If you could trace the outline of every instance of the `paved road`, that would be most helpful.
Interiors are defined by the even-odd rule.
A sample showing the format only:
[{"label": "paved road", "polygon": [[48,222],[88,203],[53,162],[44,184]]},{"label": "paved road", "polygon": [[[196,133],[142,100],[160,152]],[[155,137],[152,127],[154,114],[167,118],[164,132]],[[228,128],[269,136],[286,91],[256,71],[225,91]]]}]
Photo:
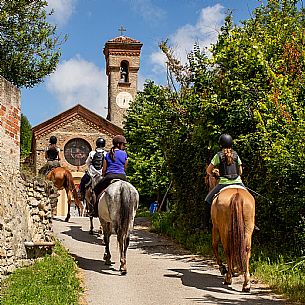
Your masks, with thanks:
[{"label": "paved road", "polygon": [[[271,293],[269,289],[258,283],[253,283],[251,294],[241,293],[242,281],[241,277],[233,279],[233,285],[228,287],[222,284],[223,279],[216,268],[214,262],[188,253],[180,248],[167,238],[148,232],[145,219],[141,218],[136,219],[135,228],[131,237],[131,243],[127,253],[127,263],[128,273],[125,277],[119,274],[119,260],[115,235],[111,237],[111,246],[113,266],[105,266],[102,260],[104,251],[101,239],[97,233],[92,236],[88,234],[89,226],[89,220],[85,218],[74,217],[66,224],[61,217],[54,219],[53,224],[54,232],[77,261],[82,273],[86,289],[85,294],[85,303],[95,305],[183,305],[206,304],[235,305],[282,305],[288,303]],[[95,228],[97,232],[98,220],[95,218]]]}]

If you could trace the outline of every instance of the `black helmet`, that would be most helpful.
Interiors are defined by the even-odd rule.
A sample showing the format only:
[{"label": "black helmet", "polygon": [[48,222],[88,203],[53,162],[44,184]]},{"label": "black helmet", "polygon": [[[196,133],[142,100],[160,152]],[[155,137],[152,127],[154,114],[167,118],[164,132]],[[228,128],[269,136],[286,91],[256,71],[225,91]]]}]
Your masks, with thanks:
[{"label": "black helmet", "polygon": [[96,147],[99,148],[104,148],[105,146],[105,140],[104,139],[100,137],[100,139],[99,137],[96,141]]},{"label": "black helmet", "polygon": [[127,143],[126,138],[122,135],[116,135],[113,139],[112,141],[114,146],[118,144],[122,143],[126,144]]},{"label": "black helmet", "polygon": [[52,144],[56,144],[57,142],[57,138],[55,136],[51,136],[49,141],[51,145]]},{"label": "black helmet", "polygon": [[232,147],[233,141],[231,136],[227,134],[222,134],[219,138],[219,144],[221,148],[228,148]]}]

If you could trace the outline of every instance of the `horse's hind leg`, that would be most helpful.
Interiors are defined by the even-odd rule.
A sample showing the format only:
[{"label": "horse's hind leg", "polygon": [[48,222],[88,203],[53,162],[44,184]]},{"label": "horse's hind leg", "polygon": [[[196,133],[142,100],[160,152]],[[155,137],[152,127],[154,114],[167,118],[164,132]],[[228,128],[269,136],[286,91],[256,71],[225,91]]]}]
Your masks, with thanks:
[{"label": "horse's hind leg", "polygon": [[216,259],[218,266],[219,264],[219,269],[222,275],[225,275],[227,272],[227,270],[224,264],[223,264],[218,252],[219,233],[219,232],[215,225],[213,225],[212,234],[212,242],[213,252]]},{"label": "horse's hind leg", "polygon": [[251,253],[251,244],[252,234],[246,233],[245,239],[246,245],[246,269],[244,275],[244,281],[242,291],[245,292],[250,292],[251,286],[250,277],[249,264]]},{"label": "horse's hind leg", "polygon": [[90,222],[90,227],[89,234],[93,235],[93,216],[89,216]]},{"label": "horse's hind leg", "polygon": [[228,253],[226,253],[228,268],[228,270],[225,277],[224,284],[225,285],[231,285],[232,283],[233,267],[234,267],[233,264],[232,259]]},{"label": "horse's hind leg", "polygon": [[111,265],[111,257],[110,248],[109,243],[110,245],[110,240],[111,230],[112,232],[111,224],[107,222],[107,223],[103,221],[102,224],[104,231],[104,235],[105,251],[104,256],[105,264],[107,265]]},{"label": "horse's hind leg", "polygon": [[126,275],[127,273],[126,259],[127,249],[128,248],[130,239],[129,236],[124,236],[126,237],[120,237],[119,243],[120,247],[120,264],[121,262],[120,269],[121,275]]},{"label": "horse's hind leg", "polygon": [[66,190],[67,197],[68,203],[68,210],[66,218],[65,217],[65,222],[68,222],[70,218],[70,212],[71,200],[71,196],[68,190]]}]

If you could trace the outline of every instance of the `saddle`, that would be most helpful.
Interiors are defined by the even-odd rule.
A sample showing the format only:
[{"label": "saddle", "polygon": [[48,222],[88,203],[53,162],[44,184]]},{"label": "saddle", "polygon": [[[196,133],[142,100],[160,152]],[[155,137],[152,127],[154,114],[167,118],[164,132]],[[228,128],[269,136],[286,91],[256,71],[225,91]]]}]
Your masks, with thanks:
[{"label": "saddle", "polygon": [[232,184],[227,186],[223,188],[222,188],[218,194],[224,190],[233,188],[236,189],[236,188],[241,189],[248,190],[246,188],[241,185],[236,185]]},{"label": "saddle", "polygon": [[57,163],[53,162],[49,162],[49,161],[41,168],[40,169],[38,173],[42,175],[46,176],[55,168],[60,167],[60,164],[56,162]]},{"label": "saddle", "polygon": [[[105,189],[101,191],[94,202],[89,204],[90,208],[88,212],[90,216],[94,217],[98,217],[98,203],[102,195],[103,195],[107,188],[105,188]],[[108,186],[118,181],[121,181],[121,179],[116,178],[111,180],[109,185]],[[89,181],[88,186],[90,185],[91,179],[90,182]],[[92,189],[94,189],[93,184],[92,185]]]},{"label": "saddle", "polygon": [[235,188],[247,190],[246,188],[240,185],[232,184],[229,185],[223,188],[217,193],[215,195],[213,198],[213,200],[218,197],[221,192],[228,189],[237,189]]}]

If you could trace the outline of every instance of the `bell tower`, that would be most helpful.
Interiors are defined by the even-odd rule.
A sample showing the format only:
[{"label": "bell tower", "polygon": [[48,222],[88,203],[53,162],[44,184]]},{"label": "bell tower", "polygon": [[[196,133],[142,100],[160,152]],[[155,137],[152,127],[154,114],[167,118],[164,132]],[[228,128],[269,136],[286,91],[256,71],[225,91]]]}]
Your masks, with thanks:
[{"label": "bell tower", "polygon": [[[106,42],[103,52],[106,60],[106,73],[108,77],[108,112],[107,119],[116,125],[122,128],[124,117],[127,113],[130,102],[134,99],[137,92],[137,86],[138,72],[140,65],[140,55],[142,44],[140,41],[122,35]],[[125,29],[121,28],[122,32]]]}]

